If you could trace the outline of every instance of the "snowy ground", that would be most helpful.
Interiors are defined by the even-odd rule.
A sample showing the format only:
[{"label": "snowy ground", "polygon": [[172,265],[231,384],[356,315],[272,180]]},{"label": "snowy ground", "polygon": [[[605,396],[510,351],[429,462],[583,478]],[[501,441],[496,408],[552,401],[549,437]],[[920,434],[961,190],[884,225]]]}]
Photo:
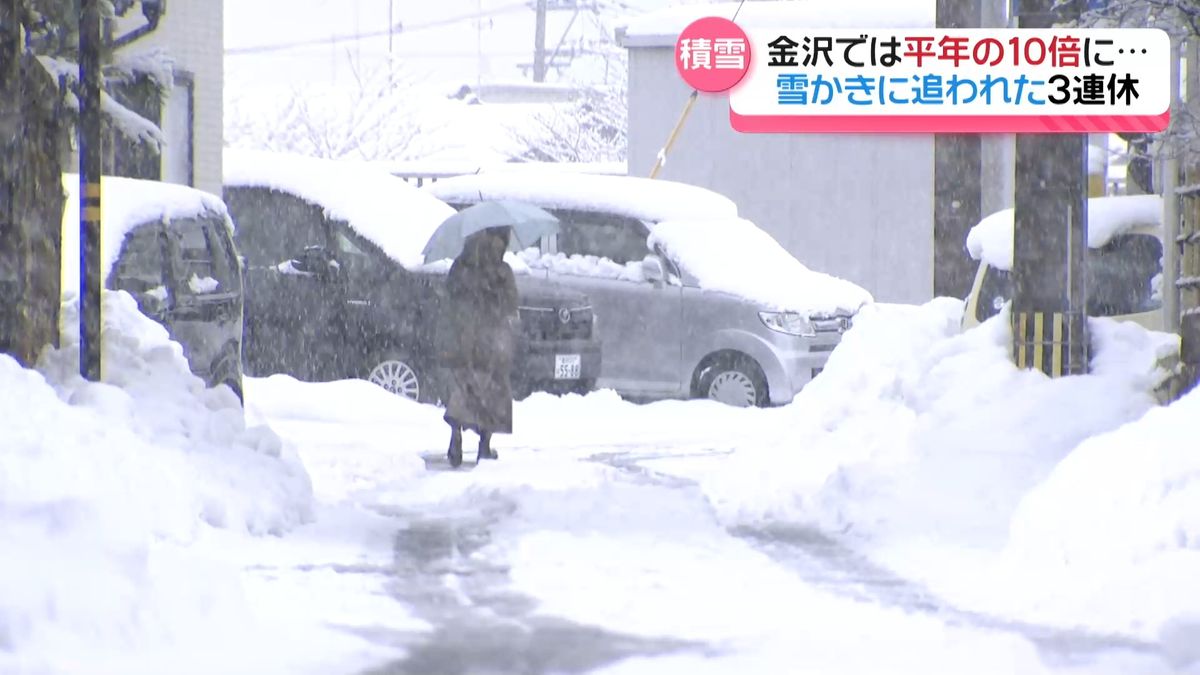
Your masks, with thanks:
[{"label": "snowy ground", "polygon": [[[1098,321],[1095,375],[1056,381],[1015,370],[1007,360],[1000,320],[959,335],[955,300],[868,308],[822,375],[786,409],[740,410],[702,401],[630,405],[608,392],[559,398],[539,394],[516,406],[516,434],[498,439],[499,461],[461,467],[450,471],[442,459],[447,434],[438,410],[397,399],[362,381],[306,384],[281,376],[247,381],[246,423],[229,418],[222,392],[205,392],[178,371],[178,354],[144,322],[117,327],[126,359],[112,385],[85,385],[70,374],[69,353],[52,356],[39,375],[0,359],[4,411],[16,411],[17,452],[0,453],[0,541],[11,554],[0,558],[0,672],[214,672],[279,673],[733,673],[977,673],[1200,673],[1200,519],[1200,459],[1183,434],[1200,412],[1200,393],[1164,409],[1153,406],[1157,356],[1172,347],[1168,338]],[[170,382],[147,377],[151,365],[177,373]],[[110,296],[110,317],[121,317],[123,296]]]}]

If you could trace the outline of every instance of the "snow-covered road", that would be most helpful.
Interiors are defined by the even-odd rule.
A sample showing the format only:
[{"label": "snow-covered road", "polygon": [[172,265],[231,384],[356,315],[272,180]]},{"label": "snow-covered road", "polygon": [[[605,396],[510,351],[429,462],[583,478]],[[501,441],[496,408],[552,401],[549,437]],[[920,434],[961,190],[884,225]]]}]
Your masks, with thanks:
[{"label": "snow-covered road", "polygon": [[[501,459],[475,467],[468,436],[468,463],[456,471],[441,463],[448,433],[438,409],[404,400],[363,381],[304,383],[285,376],[247,380],[245,410],[229,390],[204,388],[164,329],[141,315],[127,293],[105,293],[106,383],[80,379],[72,334],[33,371],[0,355],[0,409],[6,412],[0,466],[0,673],[19,675],[209,675],[375,675],[385,673],[820,673],[1112,673],[1200,675],[1200,458],[1193,443],[1200,391],[1160,408],[1150,393],[1161,379],[1160,358],[1176,338],[1105,320],[1091,325],[1096,351],[1090,376],[1052,380],[1011,365],[1005,316],[963,333],[960,301],[865,308],[822,372],[790,406],[740,410],[704,400],[633,405],[608,392],[559,398],[539,394],[515,405],[515,433],[496,440]],[[69,303],[63,321],[76,326]]]},{"label": "snow-covered road", "polygon": [[[279,377],[249,382],[248,411],[295,445],[309,470],[322,508],[339,514],[333,527],[319,516],[304,556],[331,561],[323,570],[358,578],[353,582],[326,582],[325,589],[339,588],[341,608],[355,607],[328,622],[369,641],[383,665],[345,671],[371,673],[823,673],[1170,673],[1159,645],[1124,636],[1045,626],[958,608],[921,585],[875,563],[842,534],[777,522],[728,526],[692,475],[719,472],[746,430],[760,428],[782,411],[735,410],[700,401],[631,406],[603,393],[584,398],[534,397],[517,408],[517,433],[498,441],[500,460],[475,466],[469,435],[466,465],[454,472],[443,459],[446,430],[436,409],[396,401],[366,383],[305,384]],[[264,588],[284,577],[301,589],[314,569],[281,562],[262,576]],[[330,556],[328,537],[359,541],[363,546]]]}]

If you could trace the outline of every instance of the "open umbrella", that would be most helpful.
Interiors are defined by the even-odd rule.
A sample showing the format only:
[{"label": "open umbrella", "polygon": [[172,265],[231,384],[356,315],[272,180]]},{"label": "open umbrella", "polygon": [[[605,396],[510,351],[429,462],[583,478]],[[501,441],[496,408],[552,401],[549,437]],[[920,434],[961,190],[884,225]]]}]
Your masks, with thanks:
[{"label": "open umbrella", "polygon": [[518,201],[504,199],[480,202],[453,215],[443,222],[431,237],[423,251],[426,263],[449,258],[455,258],[462,250],[465,240],[472,235],[487,229],[501,227],[511,227],[514,243],[523,248],[535,245],[541,237],[558,232],[559,220],[550,213],[534,205]]}]

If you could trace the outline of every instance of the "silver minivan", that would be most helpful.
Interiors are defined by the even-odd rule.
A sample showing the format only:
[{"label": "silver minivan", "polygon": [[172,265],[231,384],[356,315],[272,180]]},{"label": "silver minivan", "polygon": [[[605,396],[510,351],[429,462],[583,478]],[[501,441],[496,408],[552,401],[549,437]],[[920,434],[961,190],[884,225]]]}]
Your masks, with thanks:
[{"label": "silver minivan", "polygon": [[541,206],[560,218],[561,230],[535,248],[515,252],[526,268],[516,272],[542,276],[586,293],[595,307],[595,326],[604,354],[598,385],[635,400],[705,397],[740,406],[786,404],[820,371],[860,307],[872,299],[865,290],[849,282],[807,269],[764,231],[738,216],[736,204],[715,192],[682,183],[633,177],[548,172],[486,173],[442,179],[424,188],[458,210],[485,199],[517,199]]}]

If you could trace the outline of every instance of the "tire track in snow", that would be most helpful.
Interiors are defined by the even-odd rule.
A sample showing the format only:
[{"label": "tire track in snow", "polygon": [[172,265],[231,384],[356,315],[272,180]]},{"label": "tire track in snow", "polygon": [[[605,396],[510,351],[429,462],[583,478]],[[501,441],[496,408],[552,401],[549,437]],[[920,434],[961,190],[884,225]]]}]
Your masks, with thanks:
[{"label": "tire track in snow", "polygon": [[435,628],[432,633],[392,637],[392,641],[405,648],[407,656],[362,675],[440,675],[582,673],[634,656],[656,656],[688,650],[703,649],[703,645],[676,640],[657,639],[617,633],[555,617],[537,616],[535,599],[513,591],[507,567],[480,554],[492,541],[492,529],[503,519],[515,513],[516,502],[495,494],[476,498],[452,511],[405,510],[389,509],[380,511],[405,523],[396,534],[394,546],[394,577],[390,585],[392,594]]},{"label": "tire track in snow", "polygon": [[[844,597],[881,606],[932,615],[947,625],[1015,634],[1027,639],[1037,647],[1044,660],[1059,666],[1077,666],[1086,664],[1107,653],[1123,651],[1169,661],[1161,645],[1122,635],[1097,632],[1085,629],[1038,624],[960,608],[939,597],[923,585],[898,575],[873,561],[833,535],[816,528],[774,524],[761,527],[736,527],[727,529],[730,534],[746,541],[795,573],[806,583]],[[685,452],[646,452],[614,451],[611,447],[588,458],[625,471],[639,481],[660,484],[667,488],[700,490],[695,481],[658,472],[639,463],[653,460],[728,454],[731,450],[703,448]],[[630,446],[628,450],[646,450]]]}]

